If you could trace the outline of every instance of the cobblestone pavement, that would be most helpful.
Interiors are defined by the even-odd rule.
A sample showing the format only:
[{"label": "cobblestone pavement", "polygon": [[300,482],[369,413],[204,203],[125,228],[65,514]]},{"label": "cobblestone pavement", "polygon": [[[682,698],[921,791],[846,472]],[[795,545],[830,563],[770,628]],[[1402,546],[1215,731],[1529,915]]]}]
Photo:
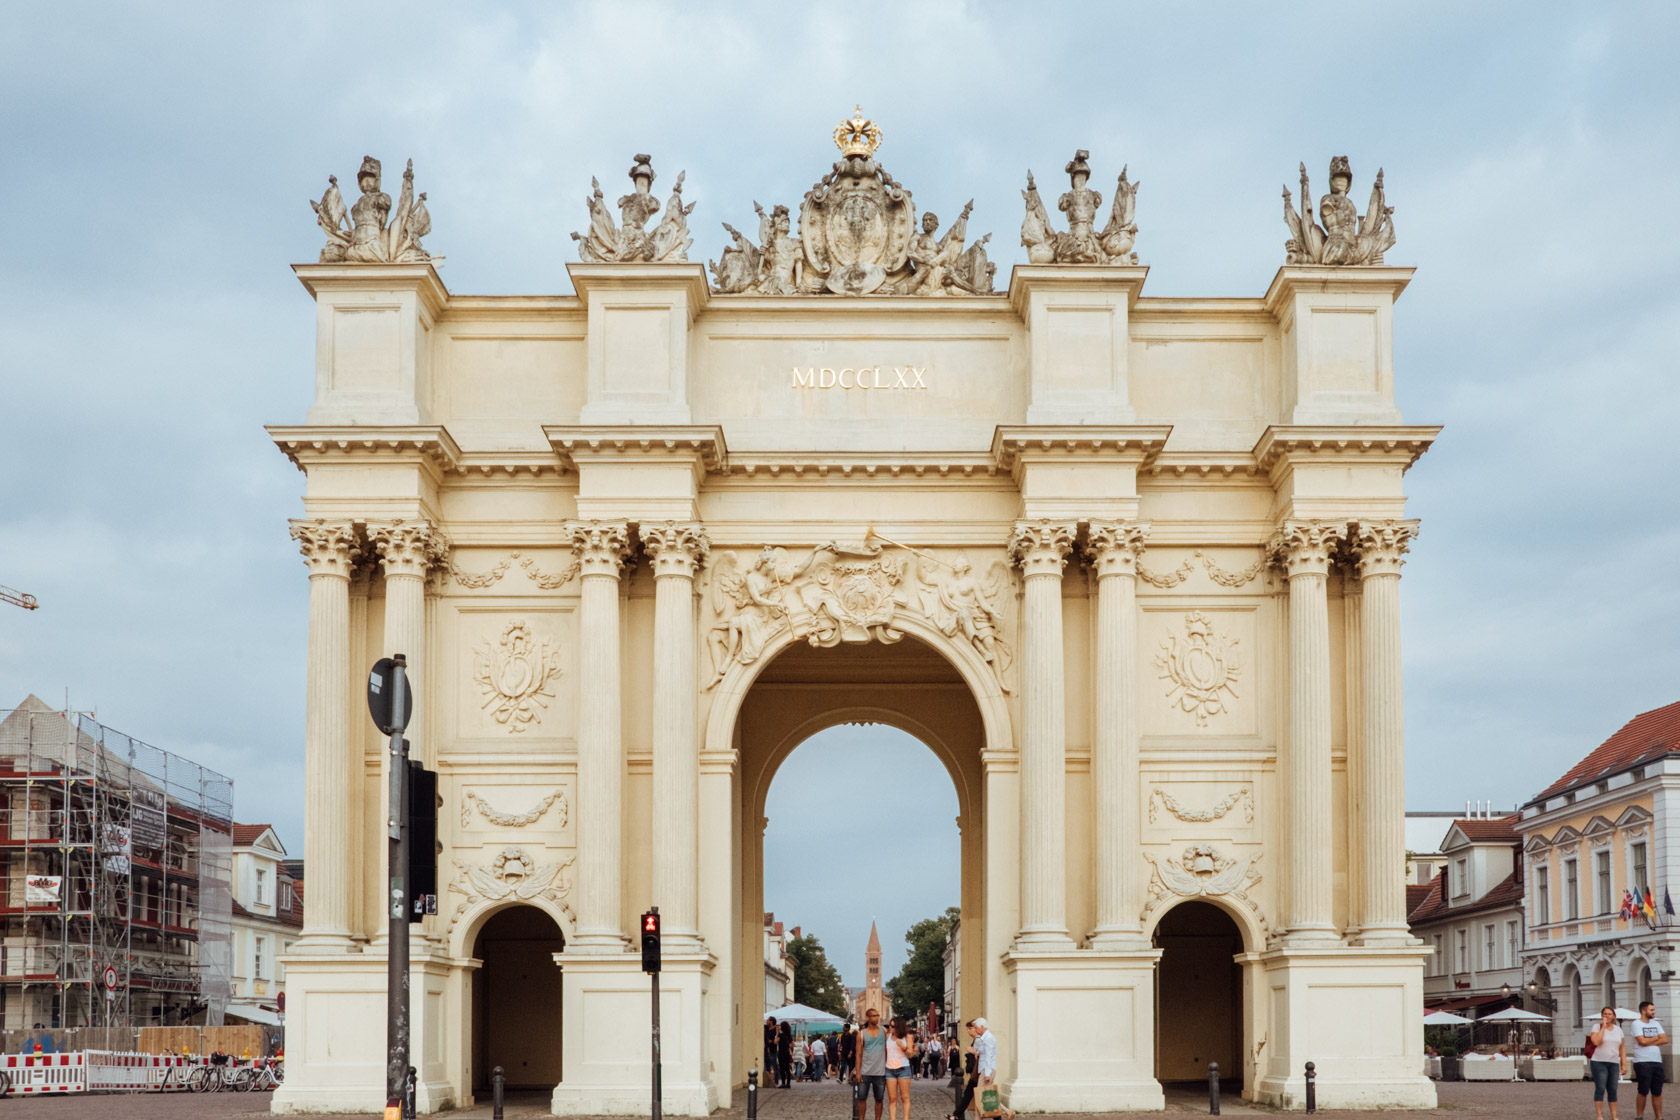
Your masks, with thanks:
[{"label": "cobblestone pavement", "polygon": [[[0,1102],[0,1120],[226,1120],[267,1115],[271,1093],[176,1094],[172,1093],[39,1098],[12,1097]],[[1592,1116],[1591,1084],[1585,1083],[1443,1083],[1439,1085],[1440,1109],[1402,1114],[1420,1120],[1580,1120]],[[760,1092],[759,1116],[764,1120],[850,1120],[849,1092],[833,1082]],[[953,1103],[940,1082],[920,1081],[913,1086],[911,1120],[943,1120]],[[548,1093],[509,1093],[505,1110],[506,1120],[529,1120],[550,1115]],[[1205,1091],[1169,1091],[1168,1112],[1207,1115]],[[1259,1108],[1227,1097],[1222,1102],[1222,1116],[1292,1115]],[[746,1115],[744,1091],[737,1091],[729,1109],[713,1114],[713,1120],[742,1120]],[[442,1115],[451,1120],[488,1120],[491,1114],[488,1100],[470,1109]],[[1328,1111],[1317,1113],[1326,1120],[1369,1120],[1371,1113]],[[1624,1094],[1619,1110],[1623,1120],[1633,1118],[1632,1092]],[[1157,1116],[1148,1112],[1078,1118],[1088,1120]],[[379,1113],[341,1114],[377,1120]]]}]

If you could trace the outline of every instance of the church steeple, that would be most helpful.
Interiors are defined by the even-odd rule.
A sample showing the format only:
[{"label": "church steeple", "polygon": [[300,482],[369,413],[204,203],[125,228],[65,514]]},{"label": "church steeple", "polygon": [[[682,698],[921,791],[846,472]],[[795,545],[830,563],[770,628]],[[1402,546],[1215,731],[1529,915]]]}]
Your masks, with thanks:
[{"label": "church steeple", "polygon": [[867,972],[866,989],[877,990],[882,989],[881,964],[881,947],[876,926],[873,921],[866,951]]}]

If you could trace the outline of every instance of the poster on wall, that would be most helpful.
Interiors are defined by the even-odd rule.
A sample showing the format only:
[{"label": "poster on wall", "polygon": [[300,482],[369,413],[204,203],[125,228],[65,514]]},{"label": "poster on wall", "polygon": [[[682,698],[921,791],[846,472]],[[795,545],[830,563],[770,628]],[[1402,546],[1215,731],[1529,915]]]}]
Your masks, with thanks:
[{"label": "poster on wall", "polygon": [[129,827],[107,822],[104,831],[104,866],[107,870],[116,874],[129,874],[132,851]]},{"label": "poster on wall", "polygon": [[38,875],[26,876],[25,887],[25,905],[38,903],[55,904],[59,901],[62,876]]},{"label": "poster on wall", "polygon": [[166,842],[165,810],[167,801],[162,790],[139,787],[134,790],[131,811],[131,826],[133,843],[148,849],[162,850]]}]

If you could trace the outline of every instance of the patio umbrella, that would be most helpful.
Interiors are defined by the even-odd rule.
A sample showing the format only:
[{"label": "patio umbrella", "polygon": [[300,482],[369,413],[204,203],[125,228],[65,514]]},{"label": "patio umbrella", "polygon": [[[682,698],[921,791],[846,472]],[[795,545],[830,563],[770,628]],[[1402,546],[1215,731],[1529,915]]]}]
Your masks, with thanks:
[{"label": "patio umbrella", "polygon": [[1422,1021],[1424,1026],[1462,1025],[1472,1023],[1473,1020],[1445,1011],[1436,1011],[1425,1015]]},{"label": "patio umbrella", "polygon": [[[1622,1007],[1616,1007],[1616,1016],[1618,1020],[1635,1020],[1639,1018],[1639,1013]],[[1600,1018],[1600,1013],[1595,1013],[1583,1016],[1583,1022],[1590,1023],[1596,1023]]]},{"label": "patio umbrella", "polygon": [[1511,1008],[1497,1013],[1481,1017],[1478,1021],[1482,1022],[1499,1021],[1550,1021],[1550,1017],[1515,1008]]}]

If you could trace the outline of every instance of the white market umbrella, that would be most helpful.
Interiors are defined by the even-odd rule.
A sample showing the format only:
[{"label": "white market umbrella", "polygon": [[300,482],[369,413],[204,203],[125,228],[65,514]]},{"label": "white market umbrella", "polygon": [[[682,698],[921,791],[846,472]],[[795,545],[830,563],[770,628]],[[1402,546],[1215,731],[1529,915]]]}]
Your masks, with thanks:
[{"label": "white market umbrella", "polygon": [[1425,1026],[1459,1025],[1470,1024],[1474,1020],[1445,1011],[1435,1011],[1424,1016],[1422,1021]]},{"label": "white market umbrella", "polygon": [[1505,1021],[1549,1021],[1551,1017],[1513,1008],[1493,1014],[1481,1017],[1478,1022]]},{"label": "white market umbrella", "polygon": [[840,1017],[803,1004],[794,1003],[768,1011],[763,1016],[765,1020],[774,1018],[779,1022],[787,1022],[797,1024],[819,1024],[841,1026],[845,1021]]},{"label": "white market umbrella", "polygon": [[[1639,1013],[1622,1007],[1615,1008],[1617,1020],[1629,1021],[1639,1019]],[[1590,1015],[1583,1016],[1583,1022],[1591,1024],[1599,1021],[1602,1013],[1594,1013]]]}]

